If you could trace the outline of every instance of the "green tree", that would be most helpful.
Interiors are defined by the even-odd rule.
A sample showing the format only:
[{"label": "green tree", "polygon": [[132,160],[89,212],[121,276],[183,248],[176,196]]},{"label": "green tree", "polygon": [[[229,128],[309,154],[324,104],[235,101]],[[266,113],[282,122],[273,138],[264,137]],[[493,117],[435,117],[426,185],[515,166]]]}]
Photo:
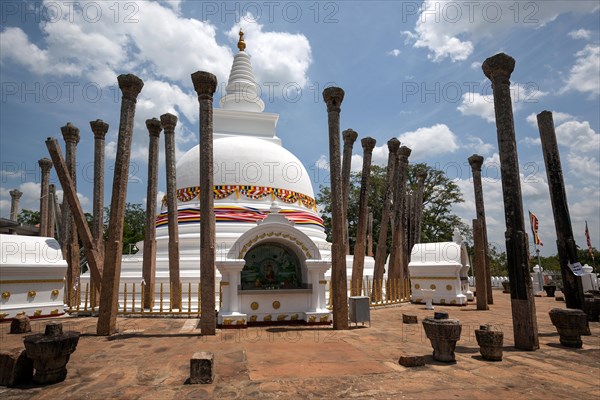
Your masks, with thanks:
[{"label": "green tree", "polygon": [[17,222],[18,222],[25,225],[30,225],[34,226],[39,224],[41,220],[40,213],[39,211],[35,211],[26,209],[24,209],[18,214],[17,218]]},{"label": "green tree", "polygon": [[[459,227],[465,234],[470,235],[470,231],[451,210],[452,205],[464,201],[457,185],[445,176],[444,172],[436,169],[426,164],[409,165],[407,186],[416,193],[417,187],[416,172],[420,169],[425,169],[428,173],[425,183],[423,201],[424,210],[421,237],[421,242],[434,242],[451,240],[454,227]],[[370,210],[373,214],[373,233],[374,249],[376,248],[381,225],[382,209],[386,187],[386,168],[372,164],[368,200]],[[351,250],[354,245],[358,220],[361,172],[351,173],[348,210],[350,244]],[[321,217],[323,218],[328,240],[331,240],[331,192],[329,187],[321,186],[316,200],[321,209]],[[388,234],[388,251],[391,241],[391,234]]]},{"label": "green tree", "polygon": [[[127,203],[126,205],[124,217],[123,244],[123,254],[133,254],[137,252],[133,247],[136,243],[144,239],[145,231],[145,221],[146,213],[141,204]],[[105,207],[104,212],[105,240],[107,237],[107,232],[110,215],[110,207]]]},{"label": "green tree", "polygon": [[501,251],[494,246],[489,244],[488,249],[488,255],[490,263],[490,276],[508,276],[507,259],[506,253],[503,251]]}]

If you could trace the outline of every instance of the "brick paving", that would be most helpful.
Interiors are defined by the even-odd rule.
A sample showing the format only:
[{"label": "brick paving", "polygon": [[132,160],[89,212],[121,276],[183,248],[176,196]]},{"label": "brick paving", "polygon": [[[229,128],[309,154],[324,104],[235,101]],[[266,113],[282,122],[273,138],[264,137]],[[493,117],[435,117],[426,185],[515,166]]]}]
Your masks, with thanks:
[{"label": "brick paving", "polygon": [[[546,297],[535,298],[541,348],[533,353],[514,349],[509,295],[494,291],[495,304],[487,311],[476,311],[474,302],[465,307],[436,306],[436,311],[445,311],[463,323],[462,335],[456,349],[456,364],[446,364],[433,360],[431,347],[421,325],[422,318],[433,314],[421,305],[410,304],[371,310],[372,327],[357,327],[347,331],[334,331],[329,327],[284,326],[251,328],[244,330],[218,330],[216,336],[201,337],[197,320],[156,318],[118,318],[119,334],[111,338],[95,336],[96,318],[61,318],[65,330],[80,330],[82,334],[77,350],[71,357],[66,381],[45,387],[34,386],[11,388],[0,387],[0,399],[193,399],[208,398],[231,399],[255,398],[308,399],[339,398],[362,399],[482,399],[499,398],[524,399],[600,399],[600,322],[589,323],[593,335],[583,337],[583,349],[571,349],[560,346],[558,334],[549,319],[548,310],[557,307],[564,308],[565,304]],[[491,362],[481,359],[473,331],[485,322],[500,326],[505,333],[503,362]],[[185,385],[189,373],[189,360],[196,351],[211,351],[215,353],[216,379],[212,385]],[[9,323],[0,325],[0,347],[4,350],[22,346],[23,335],[8,335]],[[426,355],[425,367],[408,368],[398,365],[401,354]],[[419,325],[402,324],[402,312],[418,315]],[[32,320],[33,332],[42,332],[46,320]]]}]

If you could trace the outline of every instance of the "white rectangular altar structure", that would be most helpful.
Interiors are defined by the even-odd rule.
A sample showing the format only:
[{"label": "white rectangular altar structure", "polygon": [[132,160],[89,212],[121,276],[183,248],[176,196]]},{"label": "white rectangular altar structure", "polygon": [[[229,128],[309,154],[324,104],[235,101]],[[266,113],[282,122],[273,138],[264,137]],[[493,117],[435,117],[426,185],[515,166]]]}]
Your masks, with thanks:
[{"label": "white rectangular altar structure", "polygon": [[425,304],[425,294],[422,289],[433,290],[426,294],[432,296],[433,304],[454,305],[466,305],[472,294],[469,289],[467,272],[470,266],[465,245],[459,237],[458,242],[445,242],[417,244],[412,249],[409,267],[412,291],[411,296],[411,302]]},{"label": "white rectangular altar structure", "polygon": [[44,317],[64,314],[64,279],[67,268],[67,263],[63,258],[59,243],[54,238],[33,236],[11,235],[0,234],[0,254],[1,258],[0,267],[0,320],[10,319],[23,312],[30,317]]}]

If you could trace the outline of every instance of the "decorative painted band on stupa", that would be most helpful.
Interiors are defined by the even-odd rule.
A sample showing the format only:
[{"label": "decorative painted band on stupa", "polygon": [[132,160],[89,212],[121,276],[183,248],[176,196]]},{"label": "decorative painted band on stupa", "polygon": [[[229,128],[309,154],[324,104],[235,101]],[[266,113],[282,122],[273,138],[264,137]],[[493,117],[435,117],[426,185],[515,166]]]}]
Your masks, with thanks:
[{"label": "decorative painted band on stupa", "polygon": [[[269,215],[270,211],[244,206],[223,206],[215,205],[215,215],[217,223],[231,222],[254,223],[261,221]],[[311,212],[302,211],[291,209],[283,209],[278,212],[283,215],[295,224],[304,226],[313,225],[324,228],[323,220],[318,216]],[[178,211],[178,224],[197,223],[201,221],[199,208],[193,207],[181,208]],[[168,213],[165,211],[159,214],[156,219],[156,228],[166,227],[168,223]]]},{"label": "decorative painted band on stupa", "polygon": [[[288,204],[292,204],[297,203],[302,206],[310,209],[316,212],[316,203],[315,199],[304,194],[285,189],[268,187],[243,185],[215,185],[213,191],[213,196],[215,200],[221,200],[226,198],[235,193],[238,200],[243,196],[248,199],[257,200],[270,196],[272,201],[278,199]],[[189,202],[197,198],[199,199],[200,191],[200,187],[190,187],[177,190],[176,194],[179,202]],[[166,195],[164,196],[161,205],[161,210],[166,209],[167,205]]]}]

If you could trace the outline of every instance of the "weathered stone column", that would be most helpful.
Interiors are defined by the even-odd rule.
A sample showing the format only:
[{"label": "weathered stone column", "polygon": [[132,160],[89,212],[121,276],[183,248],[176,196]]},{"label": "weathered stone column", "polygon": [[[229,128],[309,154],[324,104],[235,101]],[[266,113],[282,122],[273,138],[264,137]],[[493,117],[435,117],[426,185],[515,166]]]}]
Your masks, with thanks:
[{"label": "weathered stone column", "polygon": [[510,91],[510,77],[515,65],[515,60],[502,52],[485,60],[482,66],[483,72],[492,82],[500,161],[505,214],[506,232],[505,231],[507,260],[509,276],[515,347],[524,350],[534,350],[539,348],[538,333],[532,284],[529,269],[528,241],[525,229],[517,151]]},{"label": "weathered stone column", "polygon": [[125,210],[133,128],[136,102],[144,82],[134,74],[118,75],[118,83],[122,93],[117,149],[115,162],[108,232],[107,240],[105,244],[105,253],[97,331],[97,335],[110,335],[116,333],[116,320],[118,308],[118,299],[123,245],[122,241],[124,225],[124,214]]},{"label": "weathered stone column", "polygon": [[482,219],[478,218],[472,221],[474,246],[474,264],[476,295],[476,300],[477,310],[488,310],[489,308],[487,302],[487,290],[485,269],[486,259],[486,253],[484,249],[484,238],[485,238]]},{"label": "weathered stone column", "polygon": [[103,236],[104,232],[104,171],[105,137],[110,125],[99,119],[89,122],[94,136],[94,173],[93,196],[93,224],[92,233],[94,238],[98,243],[98,250],[103,252],[104,244]]},{"label": "weathered stone column", "polygon": [[148,182],[147,191],[146,218],[146,222],[143,253],[143,279],[145,283],[145,289],[143,303],[143,308],[152,308],[154,304],[155,281],[156,261],[156,220],[158,180],[159,144],[159,137],[162,130],[161,122],[156,118],[146,120],[146,124],[149,134]]},{"label": "weathered stone column", "polygon": [[348,227],[348,215],[349,193],[352,151],[354,143],[358,137],[358,133],[351,129],[347,129],[342,132],[342,135],[344,144],[343,149],[342,172],[342,197],[344,210],[343,213],[345,223],[344,224],[344,234],[346,238],[346,254],[350,255],[350,245]]},{"label": "weathered stone column", "polygon": [[173,308],[181,309],[181,289],[179,261],[178,205],[176,191],[177,193],[175,149],[175,127],[177,123],[177,117],[169,112],[160,116],[162,127],[164,128],[165,146],[166,181],[167,185],[166,191],[168,214],[168,221],[169,243],[168,241],[170,293],[171,303]]},{"label": "weathered stone column", "polygon": [[344,210],[344,203],[341,199],[343,195],[343,191],[341,179],[340,150],[340,116],[341,106],[344,96],[344,91],[337,87],[328,87],[323,92],[323,98],[327,106],[329,135],[329,148],[332,214],[331,220],[332,226],[332,272],[331,276],[332,288],[331,296],[333,308],[333,329],[342,330],[348,329],[347,277],[345,252],[346,242],[344,231],[345,218],[343,214]]},{"label": "weathered stone column", "polygon": [[[382,213],[380,229],[378,241],[375,256],[374,277],[373,275],[374,282],[381,283],[383,279],[387,252],[387,247],[386,245],[391,212],[392,200],[394,189],[397,154],[400,144],[399,139],[393,138],[387,142],[389,151],[387,168],[386,185],[386,189]],[[375,289],[372,293],[375,294]]]},{"label": "weathered stone column", "polygon": [[[77,299],[77,292],[79,288],[80,264],[79,247],[78,236],[72,213],[65,199],[63,199],[63,220],[64,240],[62,244],[64,257],[68,264],[66,280],[66,300],[68,305],[75,306]],[[76,190],[76,147],[80,139],[79,129],[69,122],[61,129],[65,144],[65,160],[74,185]]]},{"label": "weathered stone column", "polygon": [[372,257],[373,257],[373,213],[372,211],[368,211],[367,233],[367,256]]},{"label": "weathered stone column", "polygon": [[487,298],[487,304],[493,304],[493,298],[491,281],[491,277],[489,257],[488,249],[487,228],[482,187],[481,169],[484,158],[474,153],[468,160],[472,170],[477,219],[482,221],[484,239],[482,243],[485,256],[484,263],[485,261],[485,278]]},{"label": "weathered stone column", "polygon": [[368,213],[368,198],[370,179],[370,171],[372,159],[372,153],[377,141],[370,137],[366,137],[361,140],[363,151],[363,159],[361,179],[360,197],[359,202],[359,212],[356,237],[355,241],[353,262],[352,279],[352,295],[356,296],[360,295],[362,291],[362,287],[366,241],[366,237]]},{"label": "weathered stone column", "polygon": [[55,232],[56,214],[57,210],[56,191],[56,186],[53,184],[49,184],[49,193],[48,198],[49,196],[48,217],[48,229],[49,237],[55,238]]},{"label": "weathered stone column", "polygon": [[547,110],[537,114],[537,118],[545,164],[557,239],[557,247],[563,283],[563,289],[567,308],[584,310],[584,299],[582,282],[580,276],[575,276],[568,265],[578,262],[577,246],[574,239],[563,176],[560,157],[553,120],[553,114]]},{"label": "weathered stone column", "polygon": [[201,318],[200,323],[202,335],[216,335],[215,295],[216,228],[215,222],[213,188],[214,184],[213,169],[213,97],[217,84],[217,78],[212,74],[201,70],[192,74],[193,85],[198,96],[200,120],[200,194],[201,232],[200,236],[201,256],[200,264],[201,286]]},{"label": "weathered stone column", "polygon": [[408,158],[411,153],[411,149],[406,146],[401,146],[397,154],[397,160],[394,189],[395,191],[393,202],[394,208],[393,212],[394,216],[392,228],[393,228],[392,243],[390,253],[388,268],[388,279],[398,280],[403,281],[404,275],[403,263],[404,253],[405,232],[404,211],[406,192],[406,183],[408,171]]},{"label": "weathered stone column", "polygon": [[50,173],[52,166],[52,161],[47,158],[43,158],[38,161],[41,171],[41,183],[40,206],[40,236],[45,237],[50,236],[49,231],[48,224],[49,202],[49,183]]},{"label": "weathered stone column", "polygon": [[[96,121],[90,121],[90,126],[94,136],[94,170],[93,193],[93,219],[92,234],[95,241],[99,255],[104,256],[104,168],[105,146],[105,137],[109,128],[108,124],[98,118]],[[94,291],[94,295],[90,295],[91,305],[94,307],[98,305],[99,295],[96,291],[102,282],[96,282],[92,277],[91,282],[91,291]]]},{"label": "weathered stone column", "polygon": [[20,210],[19,209],[20,198],[22,197],[23,193],[17,189],[12,189],[9,193],[11,197],[11,202],[10,219],[13,221],[17,221],[17,218]]}]

